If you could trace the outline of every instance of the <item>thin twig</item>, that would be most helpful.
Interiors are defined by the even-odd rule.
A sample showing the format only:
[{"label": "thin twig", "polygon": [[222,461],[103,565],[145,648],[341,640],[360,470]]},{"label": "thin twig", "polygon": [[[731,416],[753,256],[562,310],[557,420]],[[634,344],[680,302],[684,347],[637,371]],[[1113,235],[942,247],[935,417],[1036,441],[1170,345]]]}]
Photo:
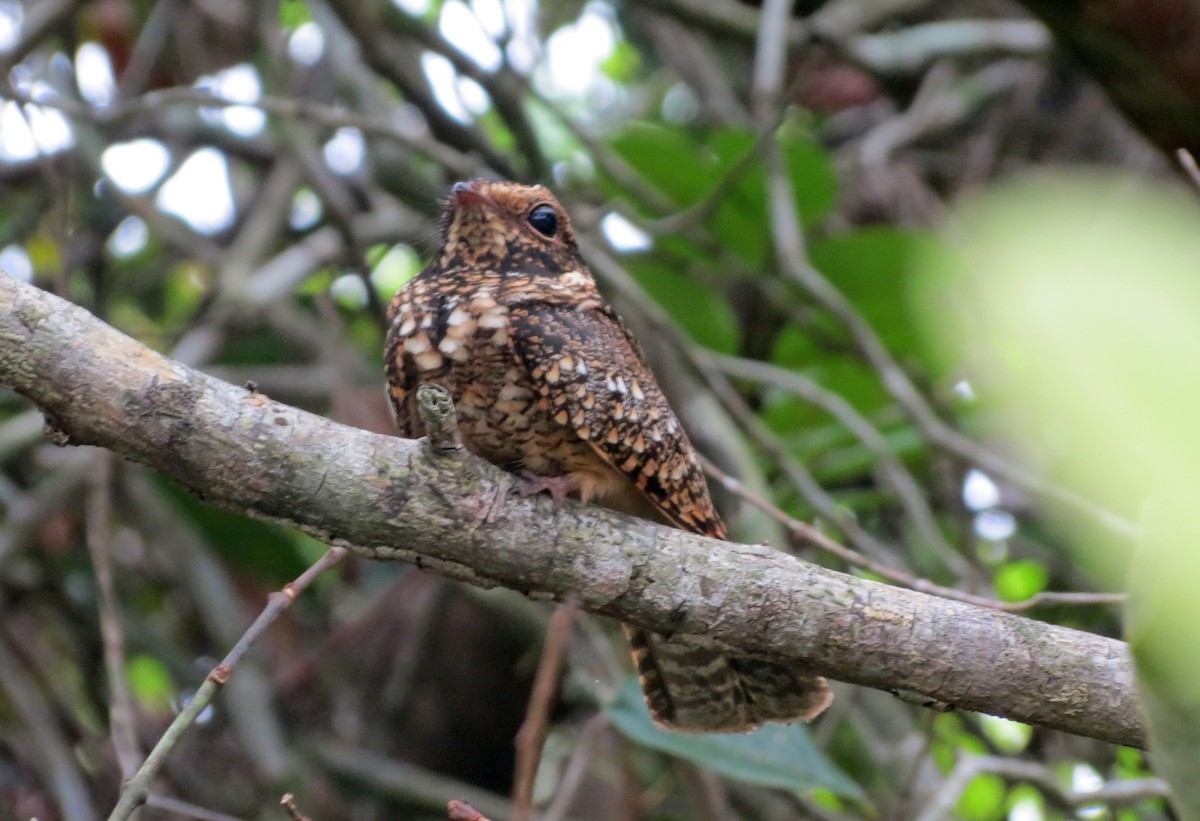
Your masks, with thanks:
[{"label": "thin twig", "polygon": [[548,625],[545,644],[536,674],[525,719],[517,735],[517,757],[513,796],[513,821],[529,821],[532,817],[532,805],[534,784],[546,737],[548,720],[558,682],[561,665],[565,656],[570,637],[572,620],[578,606],[577,602],[570,600],[559,605],[555,610]]},{"label": "thin twig", "polygon": [[448,802],[448,815],[449,821],[490,821],[489,819],[465,801],[456,799]]},{"label": "thin twig", "polygon": [[552,801],[541,816],[540,821],[562,821],[580,786],[599,734],[610,726],[605,713],[597,713],[584,724],[580,733],[574,750],[559,781],[559,788]]},{"label": "thin twig", "polygon": [[215,811],[173,798],[157,795],[148,795],[145,806],[155,808],[200,821],[241,821],[237,817]]},{"label": "thin twig", "polygon": [[24,762],[34,762],[47,791],[57,805],[59,816],[64,821],[89,821],[95,817],[87,785],[71,745],[64,735],[54,708],[48,701],[45,689],[35,681],[10,647],[6,637],[0,634],[0,692],[6,699],[7,710],[17,719],[17,725],[24,727],[24,741],[16,751]]},{"label": "thin twig", "polygon": [[[760,158],[762,148],[770,132],[757,133],[754,141],[735,161],[701,200],[673,214],[662,217],[647,227],[652,237],[672,234],[689,234],[705,224],[717,211],[735,187],[756,165]],[[781,123],[775,122],[771,131]],[[637,216],[627,217],[637,221]]]},{"label": "thin twig", "polygon": [[1179,148],[1176,152],[1176,157],[1179,163],[1184,170],[1195,187],[1200,190],[1200,166],[1191,152],[1186,148]]},{"label": "thin twig", "polygon": [[798,285],[839,320],[851,335],[864,358],[878,374],[884,388],[912,420],[927,442],[941,448],[954,451],[992,474],[1084,513],[1116,533],[1129,537],[1137,534],[1137,526],[1082,496],[1008,462],[952,428],[942,421],[886,347],[878,333],[840,290],[809,262],[796,209],[793,188],[777,138],[766,146],[768,203],[772,236],[784,276]]},{"label": "thin twig", "polygon": [[333,129],[346,127],[358,129],[366,136],[381,138],[393,141],[435,162],[458,176],[469,177],[481,171],[479,162],[443,143],[415,134],[405,133],[388,121],[305,99],[265,95],[252,102],[232,100],[205,89],[190,87],[174,87],[153,91],[112,105],[103,109],[93,109],[82,102],[59,95],[41,95],[34,97],[15,89],[5,94],[16,101],[56,109],[72,117],[91,119],[107,125],[118,124],[135,117],[167,107],[185,105],[200,108],[253,108],[275,116],[300,120]]},{"label": "thin twig", "polygon": [[142,758],[135,726],[135,714],[125,674],[124,632],[121,623],[112,569],[111,545],[112,479],[112,455],[97,452],[85,499],[86,541],[95,573],[98,593],[98,607],[106,673],[110,694],[109,715],[112,740],[123,779],[132,779]]},{"label": "thin twig", "polygon": [[964,790],[979,774],[989,773],[998,775],[1009,781],[1025,781],[1036,787],[1054,808],[1068,812],[1090,805],[1127,805],[1146,799],[1169,797],[1169,788],[1163,780],[1155,778],[1108,782],[1095,790],[1069,790],[1061,786],[1058,776],[1051,769],[1035,762],[996,756],[963,756],[939,789],[917,817],[917,821],[936,821],[953,815],[953,809]]},{"label": "thin twig", "polygon": [[341,779],[347,779],[394,801],[428,810],[438,810],[447,807],[447,795],[459,796],[458,801],[477,807],[489,818],[508,819],[512,817],[511,803],[505,798],[480,788],[402,761],[387,758],[358,747],[353,747],[335,740],[324,740],[313,745],[312,750],[321,764]]},{"label": "thin twig", "polygon": [[281,799],[280,804],[285,810],[292,821],[312,821],[300,811],[297,806],[294,797],[291,793],[287,793]]},{"label": "thin twig", "polygon": [[701,456],[706,471],[732,493],[776,519],[795,536],[855,566],[865,569],[886,579],[914,590],[1006,612],[1017,612],[1045,604],[1103,605],[1124,603],[1126,598],[1123,594],[1044,592],[1019,602],[1005,602],[975,595],[939,585],[931,581],[875,561],[825,535],[817,528],[793,517],[769,502],[751,493],[740,481],[726,473],[710,461]]},{"label": "thin twig", "polygon": [[806,466],[791,454],[783,442],[749,406],[721,373],[698,363],[708,386],[735,417],[741,420],[744,430],[765,455],[774,460],[790,483],[817,513],[842,532],[855,548],[873,557],[880,564],[896,563],[903,557],[900,551],[886,544],[861,525],[852,513],[843,507],[821,485]]},{"label": "thin twig", "polygon": [[760,133],[768,133],[774,130],[771,124],[778,122],[784,84],[784,70],[786,65],[788,25],[795,0],[765,0],[760,18],[752,83],[753,113],[756,124]]},{"label": "thin twig", "polygon": [[971,569],[944,537],[919,483],[893,450],[882,433],[841,395],[826,389],[801,374],[768,363],[714,354],[698,348],[696,355],[704,358],[726,374],[767,383],[793,394],[822,409],[844,425],[877,459],[881,475],[896,494],[906,515],[916,530],[918,537],[939,555],[946,565],[962,576],[971,574]]},{"label": "thin twig", "polygon": [[[132,521],[147,543],[161,545],[165,561],[172,569],[176,582],[189,597],[212,646],[231,647],[236,643],[249,625],[241,607],[234,581],[221,561],[215,557],[200,534],[185,522],[180,521],[178,510],[144,471],[130,470],[122,473],[124,499],[137,499],[137,506],[128,506]],[[229,716],[229,723],[260,782],[273,785],[284,778],[288,767],[287,741],[279,717],[272,683],[260,659],[249,658],[240,663],[238,675],[223,689],[223,702]]]},{"label": "thin twig", "polygon": [[133,778],[124,785],[117,805],[109,816],[109,821],[118,821],[129,818],[130,814],[147,799],[151,783],[173,748],[199,715],[212,701],[218,691],[229,679],[236,665],[254,643],[266,630],[317,577],[340,561],[346,554],[346,548],[333,547],[292,582],[270,596],[267,606],[221,663],[210,672],[201,686],[165,732]]},{"label": "thin twig", "polygon": [[858,62],[877,73],[892,74],[915,73],[937,60],[951,58],[959,59],[987,53],[995,53],[1027,57],[1034,57],[1044,54],[1054,42],[1043,23],[1033,20],[962,19],[958,20],[941,20],[907,26],[898,30],[858,36],[841,43],[842,50]]}]

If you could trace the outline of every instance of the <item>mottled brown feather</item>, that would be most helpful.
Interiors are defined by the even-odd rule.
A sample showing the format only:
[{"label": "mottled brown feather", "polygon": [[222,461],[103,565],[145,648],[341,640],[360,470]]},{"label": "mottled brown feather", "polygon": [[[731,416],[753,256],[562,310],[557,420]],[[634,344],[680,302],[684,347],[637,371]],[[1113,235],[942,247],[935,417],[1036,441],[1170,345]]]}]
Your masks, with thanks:
[{"label": "mottled brown feather", "polygon": [[727,532],[712,503],[699,461],[681,426],[644,361],[633,348],[612,312],[600,309],[582,311],[568,307],[535,303],[514,306],[510,314],[513,347],[521,363],[534,376],[540,395],[549,400],[552,411],[565,415],[568,424],[606,463],[630,480],[669,522],[682,529],[724,539]]},{"label": "mottled brown feather", "polygon": [[[577,249],[569,217],[545,187],[475,181],[456,185],[443,217],[441,249],[433,262],[397,294],[390,307],[386,359],[389,392],[400,433],[411,438],[424,434],[415,405],[416,387],[429,381],[444,385],[454,397],[466,448],[501,467],[573,492],[581,498],[716,538],[726,538],[726,529],[713,505],[694,450],[636,344],[600,294]],[[635,662],[653,718],[665,726],[692,731],[742,731],[768,720],[807,720],[820,712],[832,698],[825,680],[795,665],[728,655],[701,635],[663,636],[627,626]],[[530,215],[538,208],[552,208],[558,224],[550,237],[531,226]]]}]

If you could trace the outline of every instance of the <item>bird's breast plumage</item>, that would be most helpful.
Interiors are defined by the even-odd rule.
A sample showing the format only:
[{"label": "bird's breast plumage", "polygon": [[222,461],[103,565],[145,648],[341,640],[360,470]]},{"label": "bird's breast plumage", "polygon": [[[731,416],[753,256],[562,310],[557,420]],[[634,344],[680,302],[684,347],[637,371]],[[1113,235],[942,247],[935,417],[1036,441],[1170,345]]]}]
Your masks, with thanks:
[{"label": "bird's breast plumage", "polygon": [[[439,383],[453,395],[465,444],[469,450],[501,467],[540,476],[556,476],[579,472],[611,473],[570,426],[557,421],[549,400],[540,393],[535,377],[512,350],[511,307],[536,297],[534,284],[528,277],[472,274],[439,273],[414,279],[398,293],[392,305],[387,358],[389,392],[401,432],[410,438],[424,435],[416,408],[416,388],[425,383]],[[573,277],[545,281],[536,293],[550,301],[567,296]]]}]

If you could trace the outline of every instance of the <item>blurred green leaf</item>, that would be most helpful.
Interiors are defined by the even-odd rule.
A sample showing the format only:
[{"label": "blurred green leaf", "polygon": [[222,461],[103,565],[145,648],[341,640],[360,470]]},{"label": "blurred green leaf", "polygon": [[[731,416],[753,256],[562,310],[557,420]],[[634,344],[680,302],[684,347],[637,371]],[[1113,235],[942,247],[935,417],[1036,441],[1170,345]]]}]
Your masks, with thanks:
[{"label": "blurred green leaf", "polygon": [[[749,153],[756,150],[757,136],[747,129],[727,128],[698,132],[663,125],[639,123],[627,127],[610,140],[613,148],[634,169],[682,210],[706,200],[734,174],[709,222],[714,239],[722,247],[741,257],[752,268],[761,268],[772,248],[766,202],[765,172],[759,157],[742,164]],[[787,167],[793,183],[797,211],[803,223],[810,224],[826,214],[836,197],[836,176],[827,152],[806,133],[797,128],[786,128],[779,133]],[[609,192],[625,194],[610,180]]]},{"label": "blurred green leaf", "polygon": [[599,68],[604,75],[619,83],[628,83],[636,77],[641,67],[641,54],[625,40],[617,43],[611,54],[600,63]]},{"label": "blurred green leaf", "polygon": [[29,238],[25,244],[25,250],[36,274],[45,274],[57,271],[62,266],[62,258],[59,247],[52,237],[39,233]]},{"label": "blurred green leaf", "polygon": [[309,564],[307,544],[282,527],[253,519],[204,504],[190,494],[162,480],[160,485],[171,497],[216,553],[231,566],[253,577],[272,584],[288,582],[305,570]]},{"label": "blurred green leaf", "polygon": [[864,795],[859,786],[825,757],[813,744],[803,725],[769,725],[749,734],[692,734],[669,732],[655,726],[647,709],[637,680],[631,677],[622,684],[615,699],[604,711],[621,733],[637,743],[684,758],[723,776],[755,785],[801,791],[822,788],[842,797],[863,801]]},{"label": "blurred green leaf", "polygon": [[1017,812],[1023,813],[1018,817],[1027,818],[1046,818],[1045,801],[1038,789],[1031,785],[1018,783],[1014,785],[1008,792],[1006,803],[1006,811],[1009,818],[1018,818]]},{"label": "blurred green leaf", "polygon": [[985,773],[977,776],[971,781],[963,792],[957,804],[958,817],[966,821],[992,821],[1005,817],[1004,802],[1006,791],[1005,782],[999,775]]},{"label": "blurred green leaf", "polygon": [[208,268],[190,261],[173,266],[164,279],[163,308],[163,323],[170,328],[183,323],[195,314],[210,285]]},{"label": "blurred green leaf", "polygon": [[994,576],[994,582],[998,596],[1005,601],[1023,601],[1045,590],[1049,580],[1049,574],[1045,566],[1039,562],[1031,560],[1021,560],[1007,563],[998,568]]},{"label": "blurred green leaf", "polygon": [[516,139],[504,119],[497,111],[494,105],[490,105],[482,114],[476,114],[475,118],[478,125],[500,151],[513,151],[516,146]]},{"label": "blurred green leaf", "polygon": [[280,25],[284,28],[293,29],[298,27],[302,24],[311,21],[311,11],[306,0],[281,0],[279,7],[279,17]]},{"label": "blurred green leaf", "polygon": [[175,688],[174,683],[167,668],[155,658],[144,654],[137,654],[128,658],[125,665],[125,673],[132,693],[144,710],[153,713],[165,713],[170,711]]},{"label": "blurred green leaf", "polygon": [[1200,357],[1200,285],[1195,272],[1200,253],[1200,209],[1193,198],[1171,189],[1152,187],[1126,176],[1059,176],[1006,187],[975,203],[955,220],[954,249],[928,261],[931,273],[922,281],[928,328],[952,360],[966,355],[987,367],[987,398],[1003,411],[1017,442],[1040,459],[1046,451],[1058,452],[1048,471],[1056,480],[1125,513],[1139,512],[1143,523],[1140,542],[1131,554],[1124,539],[1096,539],[1095,529],[1076,527],[1073,540],[1078,554],[1113,585],[1128,584],[1127,631],[1158,773],[1170,780],[1180,815],[1200,817],[1200,790],[1193,776],[1200,767],[1200,657],[1193,634],[1200,619],[1200,558],[1193,547],[1200,538],[1196,466],[1200,461],[1200,383],[1189,377]]},{"label": "blurred green leaf", "polygon": [[995,716],[985,715],[979,715],[980,725],[985,736],[999,751],[1009,754],[1019,753],[1027,747],[1032,735],[1032,727],[1026,724]]},{"label": "blurred green leaf", "polygon": [[417,274],[422,268],[421,259],[413,248],[405,244],[395,244],[378,256],[378,260],[372,260],[371,280],[383,298],[388,299]]},{"label": "blurred green leaf", "polygon": [[934,717],[934,740],[931,751],[935,761],[944,772],[949,772],[960,754],[969,753],[984,755],[989,753],[987,746],[982,740],[967,729],[962,716],[942,712]]},{"label": "blurred green leaf", "polygon": [[1114,768],[1118,776],[1125,778],[1137,778],[1146,777],[1148,770],[1143,752],[1137,749],[1123,746],[1116,749],[1115,763]]},{"label": "blurred green leaf", "polygon": [[266,329],[256,328],[227,339],[224,347],[221,352],[220,361],[224,364],[242,364],[247,365],[280,364],[296,361],[298,358],[293,348],[283,339]]},{"label": "blurred green leaf", "polygon": [[637,172],[678,205],[685,207],[701,200],[713,184],[712,174],[716,166],[715,157],[691,140],[684,129],[646,123],[637,123],[626,127],[611,139],[611,146]]},{"label": "blurred green leaf", "polygon": [[657,303],[664,308],[685,332],[698,343],[722,353],[735,353],[738,347],[740,334],[737,320],[726,298],[714,289],[697,282],[685,274],[658,262],[654,256],[628,257],[625,264],[632,275]]},{"label": "blurred green leaf", "polygon": [[810,248],[810,259],[814,266],[836,285],[882,338],[891,353],[901,359],[918,356],[926,359],[926,350],[921,344],[920,330],[908,307],[909,277],[914,258],[920,258],[936,246],[931,237],[925,234],[891,228],[871,227],[813,241]]}]

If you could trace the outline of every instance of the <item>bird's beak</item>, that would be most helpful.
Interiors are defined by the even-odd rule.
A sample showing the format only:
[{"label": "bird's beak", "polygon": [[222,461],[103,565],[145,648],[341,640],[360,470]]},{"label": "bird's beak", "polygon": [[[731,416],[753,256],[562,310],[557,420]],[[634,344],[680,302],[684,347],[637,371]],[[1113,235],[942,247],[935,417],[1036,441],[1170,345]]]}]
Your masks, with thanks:
[{"label": "bird's beak", "polygon": [[456,206],[475,206],[487,202],[489,198],[480,188],[478,181],[456,182],[451,189],[451,201]]}]

